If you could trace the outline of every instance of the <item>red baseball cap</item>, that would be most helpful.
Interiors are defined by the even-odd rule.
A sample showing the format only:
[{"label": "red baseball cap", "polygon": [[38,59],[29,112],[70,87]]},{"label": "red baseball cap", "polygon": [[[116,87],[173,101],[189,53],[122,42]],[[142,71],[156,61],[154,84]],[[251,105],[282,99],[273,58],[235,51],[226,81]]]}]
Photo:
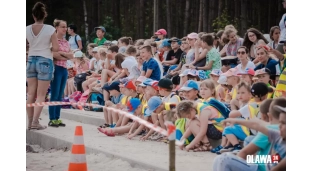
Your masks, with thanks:
[{"label": "red baseball cap", "polygon": [[167,35],[167,31],[164,29],[160,29],[154,33],[156,34],[154,35]]},{"label": "red baseball cap", "polygon": [[238,75],[249,75],[254,76],[255,75],[255,71],[251,68],[246,68],[246,70],[237,74]]},{"label": "red baseball cap", "polygon": [[131,89],[135,91],[136,91],[136,87],[133,82],[134,81],[130,81],[126,82],[124,85],[122,84],[118,86],[126,88],[128,89]]}]

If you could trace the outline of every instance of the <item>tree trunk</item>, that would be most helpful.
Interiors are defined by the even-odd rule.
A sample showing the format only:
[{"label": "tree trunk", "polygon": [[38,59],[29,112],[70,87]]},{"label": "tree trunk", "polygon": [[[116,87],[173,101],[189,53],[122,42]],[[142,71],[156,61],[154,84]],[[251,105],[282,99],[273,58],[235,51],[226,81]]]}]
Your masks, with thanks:
[{"label": "tree trunk", "polygon": [[88,18],[87,14],[86,1],[87,0],[83,0],[83,7],[84,15],[85,29],[85,36],[86,44],[90,43],[89,42],[89,41],[88,34],[89,36],[88,25],[87,18]]},{"label": "tree trunk", "polygon": [[247,9],[247,3],[246,1],[248,0],[241,0],[241,13],[240,17],[241,25],[240,33],[242,36],[247,29],[247,17],[246,19],[247,15],[246,11]]},{"label": "tree trunk", "polygon": [[154,28],[153,32],[155,32],[159,29],[158,26],[159,28],[158,19],[158,14],[159,6],[158,8],[159,4],[158,0],[154,0]]},{"label": "tree trunk", "polygon": [[171,17],[170,12],[170,1],[168,0],[166,0],[166,11],[167,15],[166,13],[167,17],[167,36],[170,37],[171,37],[171,20],[170,15]]},{"label": "tree trunk", "polygon": [[203,20],[202,22],[203,18],[202,20],[203,16],[203,0],[200,0],[199,5],[199,18],[198,29],[198,33],[202,31],[202,24]]},{"label": "tree trunk", "polygon": [[183,34],[184,36],[187,35],[188,31],[189,21],[188,23],[189,19],[189,14],[190,4],[190,0],[186,0],[186,5],[184,15],[185,13],[184,18],[184,27]]},{"label": "tree trunk", "polygon": [[208,0],[204,0],[203,3],[203,30],[204,32],[208,32],[212,29],[211,28],[212,23],[209,22],[209,27],[208,24],[208,19],[207,12],[208,14],[209,5]]},{"label": "tree trunk", "polygon": [[98,17],[98,24],[102,25],[101,16],[101,0],[97,0],[97,5],[98,9],[97,10],[98,14],[97,19]]},{"label": "tree trunk", "polygon": [[210,24],[210,29],[208,30],[209,32],[213,31],[212,26],[213,21],[214,17],[213,19],[215,11],[215,0],[210,0],[209,5],[209,12],[208,19],[208,23],[210,23],[209,26]]},{"label": "tree trunk", "polygon": [[144,0],[140,0],[140,5],[139,5],[141,10],[137,10],[140,11],[139,14],[139,23],[138,21],[139,25],[139,31],[138,38],[140,38],[140,39],[144,37],[144,26],[145,28],[144,23],[145,16],[142,14],[144,14],[144,10],[142,9],[145,9],[144,4]]},{"label": "tree trunk", "polygon": [[[218,3],[219,1],[218,8],[218,17],[221,17],[223,8],[223,0],[219,0]],[[211,6],[210,4],[209,6]]]}]

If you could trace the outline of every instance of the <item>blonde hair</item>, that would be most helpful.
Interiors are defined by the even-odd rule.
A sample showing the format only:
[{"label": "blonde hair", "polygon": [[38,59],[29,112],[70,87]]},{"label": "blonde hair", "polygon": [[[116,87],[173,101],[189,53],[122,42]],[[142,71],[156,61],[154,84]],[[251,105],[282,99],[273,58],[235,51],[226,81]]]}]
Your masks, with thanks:
[{"label": "blonde hair", "polygon": [[176,109],[177,113],[177,115],[180,119],[181,118],[186,115],[190,114],[191,110],[192,109],[196,110],[195,105],[194,107],[194,102],[189,100],[183,100],[185,101],[181,101],[178,105]]},{"label": "blonde hair", "polygon": [[212,91],[212,95],[215,99],[216,95],[216,89],[215,84],[212,80],[208,79],[206,81],[205,79],[202,83],[201,81],[200,87],[204,86],[208,88]]},{"label": "blonde hair", "polygon": [[107,48],[101,47],[98,49],[98,52],[100,55],[101,56],[105,59],[106,58],[106,54]]}]

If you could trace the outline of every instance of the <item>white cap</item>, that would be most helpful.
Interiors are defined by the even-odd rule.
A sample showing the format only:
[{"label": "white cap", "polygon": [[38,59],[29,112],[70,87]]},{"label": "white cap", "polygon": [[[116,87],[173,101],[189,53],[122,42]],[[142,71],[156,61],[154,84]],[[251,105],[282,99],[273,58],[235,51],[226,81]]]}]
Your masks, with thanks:
[{"label": "white cap", "polygon": [[217,82],[220,84],[227,84],[227,77],[223,75],[220,75],[220,76]]},{"label": "white cap", "polygon": [[114,40],[111,42],[113,45],[117,45],[118,43],[118,41]]},{"label": "white cap", "polygon": [[180,77],[183,76],[189,75],[188,74],[191,69],[186,69],[180,74],[179,75]]},{"label": "white cap", "polygon": [[93,52],[98,52],[98,47],[94,47],[92,51]]},{"label": "white cap", "polygon": [[83,57],[83,53],[81,51],[77,51],[74,53],[74,57],[77,58]]}]

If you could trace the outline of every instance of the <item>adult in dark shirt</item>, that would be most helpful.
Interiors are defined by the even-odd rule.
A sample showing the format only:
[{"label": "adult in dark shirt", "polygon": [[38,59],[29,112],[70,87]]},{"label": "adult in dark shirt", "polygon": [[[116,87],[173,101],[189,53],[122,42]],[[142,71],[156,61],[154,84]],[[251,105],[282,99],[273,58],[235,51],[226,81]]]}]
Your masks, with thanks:
[{"label": "adult in dark shirt", "polygon": [[171,45],[172,50],[169,51],[166,57],[166,60],[162,62],[163,65],[169,67],[164,67],[164,72],[167,72],[169,68],[171,65],[175,65],[179,64],[181,55],[184,52],[180,49],[181,41],[181,40],[175,37],[173,37],[168,41]]},{"label": "adult in dark shirt", "polygon": [[257,56],[259,60],[260,64],[256,66],[255,71],[264,68],[268,68],[271,72],[270,78],[275,84],[276,76],[280,76],[280,69],[279,62],[269,57],[269,48],[266,46],[261,45],[259,46],[258,47],[256,51],[257,55]]}]

